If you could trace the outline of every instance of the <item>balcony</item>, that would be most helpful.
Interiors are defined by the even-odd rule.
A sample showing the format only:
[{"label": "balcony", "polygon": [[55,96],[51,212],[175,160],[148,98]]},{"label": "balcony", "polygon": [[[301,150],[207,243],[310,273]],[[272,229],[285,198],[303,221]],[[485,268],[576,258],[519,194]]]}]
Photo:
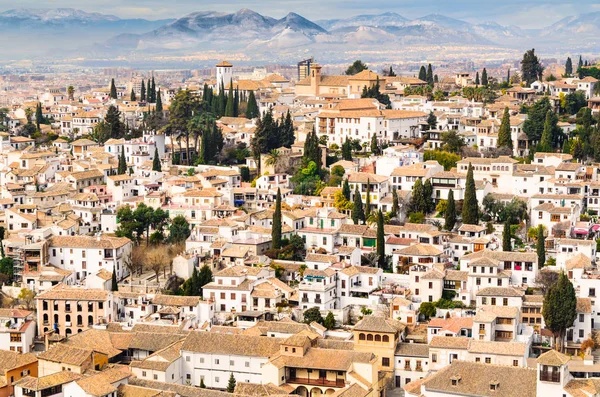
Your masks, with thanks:
[{"label": "balcony", "polygon": [[339,387],[345,387],[345,382],[343,379],[329,380],[325,378],[316,378],[312,379],[306,378],[300,378],[294,377],[296,378],[287,378],[287,383],[297,384],[312,385],[328,386]]},{"label": "balcony", "polygon": [[307,297],[303,297],[301,301],[304,303],[310,302],[309,301],[309,299]]},{"label": "balcony", "polygon": [[321,304],[322,302],[322,300],[318,298],[313,301],[318,304]]},{"label": "balcony", "polygon": [[559,383],[560,381],[560,373],[558,372],[551,372],[553,373],[547,372],[541,372],[540,375],[540,381],[544,381],[548,382]]}]

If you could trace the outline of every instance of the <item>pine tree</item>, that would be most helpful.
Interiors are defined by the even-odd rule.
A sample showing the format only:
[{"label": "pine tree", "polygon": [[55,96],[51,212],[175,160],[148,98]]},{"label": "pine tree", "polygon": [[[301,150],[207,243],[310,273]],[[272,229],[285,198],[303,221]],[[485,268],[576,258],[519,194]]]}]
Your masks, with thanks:
[{"label": "pine tree", "polygon": [[447,204],[444,216],[445,218],[445,223],[444,228],[449,231],[453,230],[456,223],[456,206],[454,198],[453,189],[449,189]]},{"label": "pine tree", "polygon": [[233,89],[233,84],[231,80],[230,83],[228,93],[226,106],[224,114],[224,116],[229,117],[233,117],[234,115],[234,101],[235,101]]},{"label": "pine tree", "polygon": [[480,84],[479,72],[478,71],[476,72],[475,85],[477,86],[481,85]]},{"label": "pine tree", "polygon": [[421,66],[421,67],[419,71],[419,79],[425,82],[427,82],[427,72],[425,66]]},{"label": "pine tree", "polygon": [[145,82],[146,81],[142,80],[140,92],[140,101],[144,102],[145,100],[146,102],[146,89]]},{"label": "pine tree", "polygon": [[378,267],[382,269],[386,267],[385,246],[384,220],[383,215],[380,209],[377,214],[377,227],[376,246],[376,250],[378,257]]},{"label": "pine tree", "polygon": [[552,119],[553,114],[551,110],[547,110],[543,131],[540,142],[538,146],[538,152],[553,152],[552,137],[553,126]]},{"label": "pine tree", "polygon": [[481,82],[483,86],[488,86],[489,83],[488,78],[487,71],[485,67],[482,72],[481,78]]},{"label": "pine tree", "polygon": [[136,101],[137,99],[136,100],[136,95],[134,89],[132,88],[130,95],[130,100],[132,101]]},{"label": "pine tree", "polygon": [[498,140],[497,145],[499,148],[506,147],[512,150],[513,148],[513,144],[511,134],[510,118],[509,111],[508,107],[505,108],[501,123],[498,133]]},{"label": "pine tree", "polygon": [[281,249],[282,227],[281,200],[281,193],[278,187],[276,198],[275,210],[273,215],[272,234],[272,249]]},{"label": "pine tree", "polygon": [[462,213],[462,220],[463,224],[468,224],[477,225],[479,221],[479,211],[475,185],[473,173],[473,169],[471,163],[469,163],[466,181],[466,185],[465,189]]},{"label": "pine tree", "polygon": [[124,149],[124,145],[121,148],[121,153],[118,159],[118,167],[117,174],[119,175],[123,175],[126,173],[127,167]]},{"label": "pine tree", "polygon": [[157,112],[162,115],[163,109],[162,101],[161,94],[160,88],[157,92],[156,105],[156,112]]},{"label": "pine tree", "polygon": [[427,69],[426,76],[426,80],[429,86],[433,87],[434,81],[433,73],[432,68],[432,66],[429,62]]},{"label": "pine tree", "polygon": [[118,96],[115,84],[114,77],[111,81],[110,90],[110,98],[115,99],[117,99]]},{"label": "pine tree", "polygon": [[540,269],[544,266],[546,261],[545,248],[545,240],[544,229],[542,225],[538,225],[536,249],[538,257],[538,268]]},{"label": "pine tree", "polygon": [[392,191],[392,205],[391,216],[394,217],[398,216],[399,208],[399,200],[397,190],[395,186]]},{"label": "pine tree", "polygon": [[228,383],[227,388],[227,392],[230,393],[234,393],[236,385],[236,380],[232,372],[231,374]]},{"label": "pine tree", "polygon": [[365,221],[363,205],[361,196],[359,191],[358,184],[357,185],[354,194],[354,202],[352,212],[352,219],[354,223],[355,224],[359,224],[359,221],[363,223],[363,225]]},{"label": "pine tree", "polygon": [[365,207],[365,211],[364,209],[365,215],[365,219],[368,219],[371,211],[370,188],[370,181],[368,178],[367,183],[366,194]]},{"label": "pine tree", "polygon": [[255,91],[250,91],[248,97],[246,113],[246,118],[251,119],[253,119],[259,116],[259,111],[258,106],[254,92]]},{"label": "pine tree", "polygon": [[152,170],[158,172],[162,172],[162,168],[160,158],[159,152],[157,147],[155,147],[155,151],[153,161],[153,165]]},{"label": "pine tree", "polygon": [[567,76],[571,76],[573,73],[573,68],[572,61],[570,57],[568,57],[565,64],[565,75]]},{"label": "pine tree", "polygon": [[503,235],[503,251],[507,252],[512,251],[511,232],[511,226],[509,221],[507,220],[504,225]]},{"label": "pine tree", "polygon": [[347,178],[345,178],[342,187],[342,193],[346,199],[347,200],[349,201],[351,197],[351,193],[349,183]]},{"label": "pine tree", "polygon": [[114,266],[113,265],[113,270],[111,278],[111,291],[116,292],[114,291],[118,291],[118,284],[116,274],[116,270]]}]

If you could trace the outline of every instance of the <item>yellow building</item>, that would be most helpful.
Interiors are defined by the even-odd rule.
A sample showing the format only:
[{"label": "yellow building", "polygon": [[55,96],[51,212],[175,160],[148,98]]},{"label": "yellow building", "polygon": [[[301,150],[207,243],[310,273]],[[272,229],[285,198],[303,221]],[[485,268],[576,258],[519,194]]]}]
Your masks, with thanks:
[{"label": "yellow building", "polygon": [[23,354],[6,350],[0,350],[0,397],[5,397],[13,395],[13,384],[26,376],[38,377],[38,359],[31,353]]},{"label": "yellow building", "polygon": [[382,317],[372,316],[369,315],[364,317],[353,329],[354,337],[354,350],[374,353],[378,358],[379,371],[393,372],[394,368],[394,356],[397,344],[403,340],[406,327],[403,323],[395,320]]}]

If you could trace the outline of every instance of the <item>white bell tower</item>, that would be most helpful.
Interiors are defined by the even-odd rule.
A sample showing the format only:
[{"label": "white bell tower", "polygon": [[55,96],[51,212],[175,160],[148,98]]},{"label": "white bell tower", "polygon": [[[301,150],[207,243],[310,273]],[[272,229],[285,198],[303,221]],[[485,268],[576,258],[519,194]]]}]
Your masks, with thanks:
[{"label": "white bell tower", "polygon": [[222,83],[225,88],[232,79],[232,69],[233,65],[226,61],[222,61],[222,62],[216,65],[216,88],[215,93],[219,94]]}]

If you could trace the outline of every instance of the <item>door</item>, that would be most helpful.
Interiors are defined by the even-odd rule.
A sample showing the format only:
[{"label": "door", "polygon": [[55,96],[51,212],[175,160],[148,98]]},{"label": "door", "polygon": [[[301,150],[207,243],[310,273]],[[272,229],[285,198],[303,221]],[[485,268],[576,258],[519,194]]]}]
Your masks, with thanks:
[{"label": "door", "polygon": [[401,377],[399,376],[395,376],[395,387],[397,388],[401,387]]}]

